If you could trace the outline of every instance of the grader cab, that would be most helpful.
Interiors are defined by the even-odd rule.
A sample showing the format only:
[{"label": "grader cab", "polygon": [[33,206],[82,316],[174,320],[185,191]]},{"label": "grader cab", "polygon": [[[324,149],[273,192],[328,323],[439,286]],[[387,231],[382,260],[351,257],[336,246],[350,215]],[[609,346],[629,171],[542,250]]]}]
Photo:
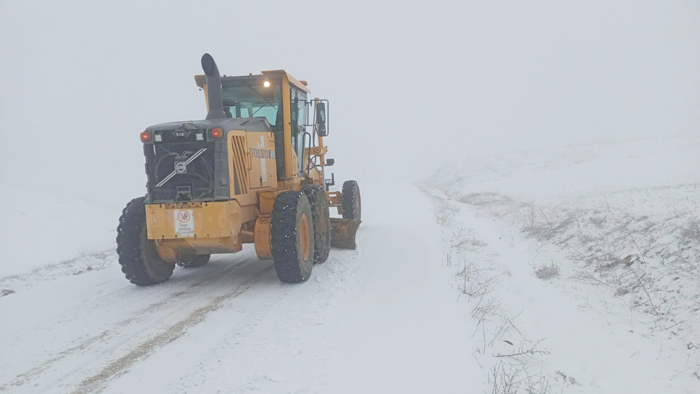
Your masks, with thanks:
[{"label": "grader cab", "polygon": [[[126,278],[136,285],[151,285],[165,281],[172,275],[175,265],[194,267],[206,264],[211,254],[239,252],[244,243],[253,243],[258,257],[262,260],[272,259],[279,279],[290,283],[304,282],[309,278],[314,264],[324,263],[332,247],[355,249],[355,237],[361,218],[361,203],[359,187],[356,181],[346,181],[339,193],[328,190],[335,182],[325,178],[325,167],[333,164],[333,159],[326,159],[328,148],[323,142],[329,131],[328,100],[311,99],[307,84],[280,70],[263,72],[259,75],[221,77],[217,65],[208,53],[201,58],[204,75],[195,75],[195,83],[204,91],[208,110],[205,120],[166,123],[148,127],[140,136],[146,161],[147,195],[132,200],[126,207],[120,219],[117,238],[119,261]],[[331,218],[328,211],[336,207],[343,218]]]}]

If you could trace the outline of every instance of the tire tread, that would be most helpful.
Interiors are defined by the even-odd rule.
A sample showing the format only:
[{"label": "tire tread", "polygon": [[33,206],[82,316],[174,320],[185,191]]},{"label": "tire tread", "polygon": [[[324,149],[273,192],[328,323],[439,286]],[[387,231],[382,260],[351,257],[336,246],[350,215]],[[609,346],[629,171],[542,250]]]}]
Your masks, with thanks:
[{"label": "tire tread", "polygon": [[131,283],[140,286],[148,286],[160,283],[168,279],[172,274],[173,264],[169,274],[164,275],[164,277],[156,278],[152,277],[147,270],[143,260],[141,241],[145,227],[145,197],[139,197],[130,201],[122,212],[117,230],[117,251],[119,263],[122,271]]},{"label": "tire tread", "polygon": [[[301,269],[299,259],[300,251],[297,244],[297,211],[302,204],[301,199],[307,200],[305,193],[298,191],[287,191],[277,195],[273,207],[271,228],[272,254],[275,270],[279,279],[283,282],[288,283],[297,283],[306,281],[309,276],[305,276]],[[313,221],[311,216],[309,224],[313,229]],[[313,254],[313,247],[309,253]]]}]

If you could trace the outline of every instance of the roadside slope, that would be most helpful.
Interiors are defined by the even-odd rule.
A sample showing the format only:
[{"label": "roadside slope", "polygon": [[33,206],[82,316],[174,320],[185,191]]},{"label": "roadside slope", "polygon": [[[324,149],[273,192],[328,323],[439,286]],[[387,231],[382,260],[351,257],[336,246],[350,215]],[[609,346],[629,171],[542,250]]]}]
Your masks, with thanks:
[{"label": "roadside slope", "polygon": [[696,136],[642,141],[630,141],[514,153],[445,167],[425,185],[435,205],[437,222],[441,224],[447,260],[459,277],[459,285],[473,316],[479,319],[483,347],[472,350],[487,372],[494,393],[501,393],[536,388],[535,392],[602,393],[697,393],[700,389],[700,238],[697,226],[700,215],[700,179],[697,174],[700,140]]}]

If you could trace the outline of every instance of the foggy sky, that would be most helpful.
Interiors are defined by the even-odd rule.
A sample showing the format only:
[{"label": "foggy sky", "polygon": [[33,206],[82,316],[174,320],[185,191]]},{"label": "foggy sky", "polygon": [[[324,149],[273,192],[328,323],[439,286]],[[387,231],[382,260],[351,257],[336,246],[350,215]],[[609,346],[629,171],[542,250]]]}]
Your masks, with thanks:
[{"label": "foggy sky", "polygon": [[212,53],[223,74],[234,75],[284,68],[298,79],[307,80],[313,96],[330,99],[330,157],[335,157],[337,179],[395,177],[419,181],[442,164],[470,155],[557,145],[699,133],[700,121],[700,2],[687,0],[629,1],[375,1],[247,1],[31,1],[1,0],[0,7],[0,132],[3,138],[2,185],[17,194],[38,190],[78,196],[108,207],[121,207],[131,198],[145,193],[144,160],[138,134],[151,124],[205,117],[204,95],[195,87],[193,75],[202,73],[199,61],[204,52]]}]

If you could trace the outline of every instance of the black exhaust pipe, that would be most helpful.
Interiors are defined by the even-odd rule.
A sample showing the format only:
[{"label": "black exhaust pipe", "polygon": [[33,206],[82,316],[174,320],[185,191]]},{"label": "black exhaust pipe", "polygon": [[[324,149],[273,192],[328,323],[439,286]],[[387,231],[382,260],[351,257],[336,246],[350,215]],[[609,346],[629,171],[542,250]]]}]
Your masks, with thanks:
[{"label": "black exhaust pipe", "polygon": [[208,107],[209,110],[205,119],[225,119],[226,117],[223,108],[222,87],[220,74],[217,66],[212,56],[206,53],[202,57],[201,62],[203,70],[206,76]]}]

